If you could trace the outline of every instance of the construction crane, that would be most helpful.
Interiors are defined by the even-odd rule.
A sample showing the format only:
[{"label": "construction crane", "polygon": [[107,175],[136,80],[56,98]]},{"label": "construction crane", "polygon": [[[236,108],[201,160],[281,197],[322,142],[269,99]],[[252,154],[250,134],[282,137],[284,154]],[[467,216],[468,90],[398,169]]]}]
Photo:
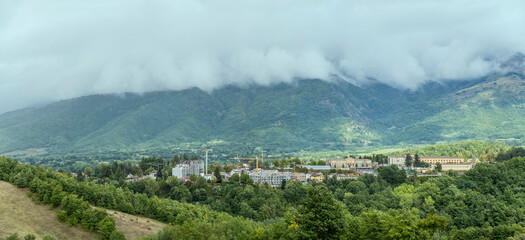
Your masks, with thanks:
[{"label": "construction crane", "polygon": [[261,148],[261,152],[262,164],[264,164],[264,152],[268,152],[266,151],[262,149]]},{"label": "construction crane", "polygon": [[241,160],[255,160],[256,162],[256,169],[257,173],[259,171],[258,164],[258,157],[252,158],[243,158],[235,157],[237,158],[232,158],[230,159]]},{"label": "construction crane", "polygon": [[205,151],[205,171],[204,175],[208,174],[207,173],[208,167],[208,152],[213,150],[211,149],[179,149],[182,151]]}]

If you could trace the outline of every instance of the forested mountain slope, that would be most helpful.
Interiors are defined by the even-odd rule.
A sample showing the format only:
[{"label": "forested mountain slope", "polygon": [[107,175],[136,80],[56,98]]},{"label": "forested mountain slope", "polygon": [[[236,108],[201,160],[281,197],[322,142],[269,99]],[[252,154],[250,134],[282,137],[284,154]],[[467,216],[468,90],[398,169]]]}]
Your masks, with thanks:
[{"label": "forested mountain slope", "polygon": [[159,147],[202,146],[220,148],[236,148],[246,150],[263,147],[274,152],[284,152],[353,149],[365,146],[397,145],[407,143],[430,143],[471,139],[505,139],[521,145],[525,132],[525,78],[518,74],[508,74],[467,81],[451,81],[444,84],[428,83],[415,92],[400,90],[381,84],[358,86],[342,81],[301,80],[293,84],[244,87],[228,86],[209,93],[196,88],[179,91],[154,92],[145,94],[95,95],[66,100],[35,108],[25,109],[0,115],[0,153],[29,148],[46,148],[50,151],[61,152],[96,152],[114,150]]}]

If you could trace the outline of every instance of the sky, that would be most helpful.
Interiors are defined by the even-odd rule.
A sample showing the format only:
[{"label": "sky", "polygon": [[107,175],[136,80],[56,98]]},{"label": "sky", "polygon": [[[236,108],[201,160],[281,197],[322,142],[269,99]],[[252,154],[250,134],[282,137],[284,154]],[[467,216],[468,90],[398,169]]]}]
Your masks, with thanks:
[{"label": "sky", "polygon": [[306,78],[316,78],[329,81],[337,77],[361,86],[372,81],[379,81],[397,88],[414,90],[430,80],[439,82],[463,79],[471,79],[502,70],[500,65],[516,53],[525,51],[525,1],[520,0],[313,0],[47,0],[0,0],[0,113],[17,109],[91,94],[133,92],[140,93],[158,90],[178,90],[195,87],[208,91],[230,84],[245,86],[255,84],[266,85]]}]

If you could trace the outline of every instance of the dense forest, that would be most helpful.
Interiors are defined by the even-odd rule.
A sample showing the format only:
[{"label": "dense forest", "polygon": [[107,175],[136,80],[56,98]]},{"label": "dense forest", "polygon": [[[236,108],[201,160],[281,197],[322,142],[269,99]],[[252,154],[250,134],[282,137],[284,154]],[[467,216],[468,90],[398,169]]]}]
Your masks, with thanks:
[{"label": "dense forest", "polygon": [[239,181],[206,181],[198,176],[183,184],[173,177],[169,177],[122,184],[101,180],[96,177],[71,177],[66,173],[19,163],[15,160],[4,157],[0,158],[0,179],[14,184],[19,187],[28,187],[39,201],[61,208],[57,218],[72,225],[81,224],[84,228],[100,232],[102,240],[116,238],[122,233],[115,229],[113,219],[100,209],[91,209],[89,205],[150,217],[171,224],[162,231],[146,239],[402,239],[427,239],[433,237],[443,239],[503,239],[522,235],[525,225],[525,192],[522,187],[525,180],[525,160],[523,148],[514,148],[498,155],[499,163],[491,164],[478,164],[474,169],[459,176],[451,173],[444,176],[432,178],[415,177],[407,178],[405,172],[394,167],[379,167],[377,176],[365,175],[356,180],[332,178],[306,185],[300,182],[288,181],[279,188],[272,188],[265,185],[255,185],[244,176],[239,176]]}]

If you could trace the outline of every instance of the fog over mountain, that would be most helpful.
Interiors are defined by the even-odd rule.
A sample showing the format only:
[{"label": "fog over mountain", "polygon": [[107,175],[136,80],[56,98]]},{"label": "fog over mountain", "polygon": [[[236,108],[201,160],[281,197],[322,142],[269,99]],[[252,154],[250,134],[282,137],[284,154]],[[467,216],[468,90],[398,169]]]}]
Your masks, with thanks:
[{"label": "fog over mountain", "polygon": [[229,1],[209,0],[154,0],[69,1],[57,0],[42,1],[16,0],[2,0],[0,4],[0,113],[36,104],[97,93],[144,92],[156,90],[177,90],[196,87],[209,91],[228,84],[245,85],[255,84],[268,85],[280,82],[290,82],[298,78],[316,78],[328,80],[335,76],[359,85],[374,79],[398,88],[416,89],[425,82],[475,78],[501,70],[501,64],[518,52],[525,52],[525,2],[521,0],[493,1],[486,0],[432,1],[402,0],[398,1],[298,0],[283,1],[273,0],[233,0]]}]

